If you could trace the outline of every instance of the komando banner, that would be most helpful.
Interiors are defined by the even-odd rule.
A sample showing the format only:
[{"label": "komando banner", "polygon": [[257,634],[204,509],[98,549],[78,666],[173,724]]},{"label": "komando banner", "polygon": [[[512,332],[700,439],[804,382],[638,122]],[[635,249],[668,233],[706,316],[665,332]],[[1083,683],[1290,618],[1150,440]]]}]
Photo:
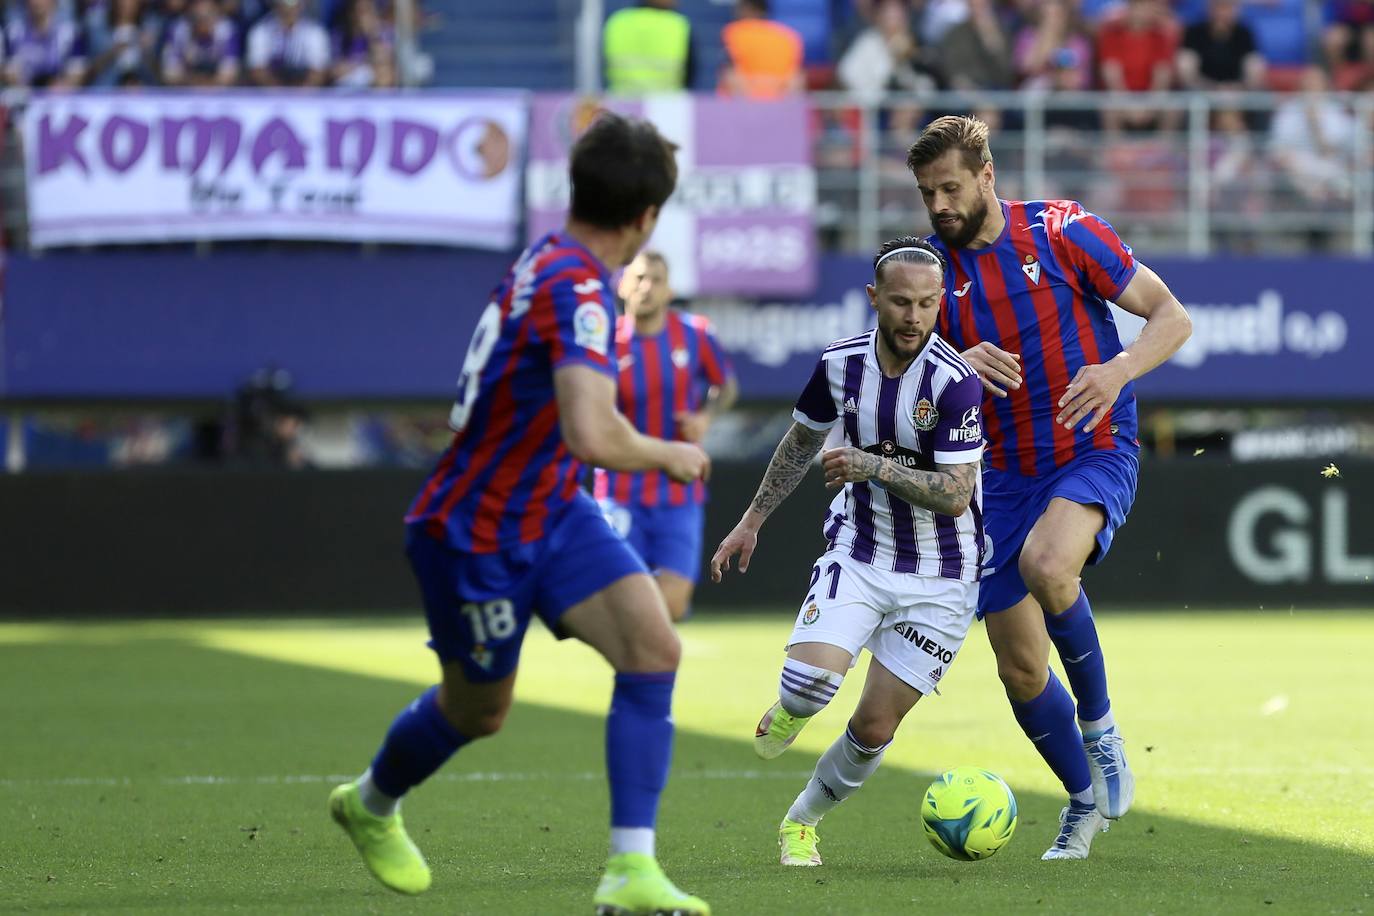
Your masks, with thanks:
[{"label": "komando banner", "polygon": [[96,93],[41,94],[31,100],[22,117],[30,235],[34,247],[159,241],[278,238],[419,243],[509,249],[518,242],[520,177],[528,99],[521,93],[420,93]]}]

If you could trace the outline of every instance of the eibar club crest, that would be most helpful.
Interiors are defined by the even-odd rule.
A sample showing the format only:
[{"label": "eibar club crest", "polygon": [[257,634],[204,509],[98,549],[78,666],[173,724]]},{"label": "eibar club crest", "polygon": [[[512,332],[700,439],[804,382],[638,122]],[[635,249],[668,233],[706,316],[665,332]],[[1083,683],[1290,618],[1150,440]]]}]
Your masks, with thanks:
[{"label": "eibar club crest", "polygon": [[1026,263],[1022,265],[1023,272],[1030,280],[1032,284],[1038,284],[1041,276],[1041,264],[1031,255],[1026,255]]},{"label": "eibar club crest", "polygon": [[819,617],[820,611],[816,603],[812,602],[806,608],[802,618],[802,624],[807,625],[814,624]]},{"label": "eibar club crest", "polygon": [[939,417],[938,411],[928,398],[920,398],[915,404],[912,415],[912,422],[916,429],[922,431],[930,431],[937,425]]}]

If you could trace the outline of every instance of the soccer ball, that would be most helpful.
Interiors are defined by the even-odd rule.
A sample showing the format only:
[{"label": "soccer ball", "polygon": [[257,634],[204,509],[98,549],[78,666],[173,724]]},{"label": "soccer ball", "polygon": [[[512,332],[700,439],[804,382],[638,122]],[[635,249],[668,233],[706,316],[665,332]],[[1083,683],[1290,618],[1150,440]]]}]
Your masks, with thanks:
[{"label": "soccer ball", "polygon": [[989,771],[976,767],[966,766],[951,769],[935,780],[926,792],[921,812],[924,831],[931,844],[941,853],[951,858],[967,861],[989,858],[1011,839],[1017,823],[1017,805],[1012,791],[1002,779]]}]

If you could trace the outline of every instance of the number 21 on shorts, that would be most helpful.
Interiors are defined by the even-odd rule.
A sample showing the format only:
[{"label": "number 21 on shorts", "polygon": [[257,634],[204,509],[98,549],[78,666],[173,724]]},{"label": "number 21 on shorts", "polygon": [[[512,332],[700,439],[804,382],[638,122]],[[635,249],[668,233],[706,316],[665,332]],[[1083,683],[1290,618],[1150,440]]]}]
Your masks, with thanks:
[{"label": "number 21 on shorts", "polygon": [[[837,594],[842,566],[837,562],[832,562],[826,566],[824,573],[830,578],[827,594],[828,600],[834,600]],[[816,586],[822,574],[822,568],[820,564],[816,564],[812,569],[810,581],[808,588],[808,594],[803,604],[809,603],[814,600]]]}]

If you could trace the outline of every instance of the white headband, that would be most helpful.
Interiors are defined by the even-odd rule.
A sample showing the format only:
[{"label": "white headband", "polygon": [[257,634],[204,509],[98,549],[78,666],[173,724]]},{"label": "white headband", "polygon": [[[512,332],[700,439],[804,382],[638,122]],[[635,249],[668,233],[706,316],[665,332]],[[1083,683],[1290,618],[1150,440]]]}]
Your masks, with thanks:
[{"label": "white headband", "polygon": [[903,247],[892,250],[881,256],[875,264],[874,267],[875,272],[887,258],[900,253],[907,252],[919,253],[926,256],[929,259],[938,267],[940,263],[938,257],[928,250],[923,248],[911,247]]}]

